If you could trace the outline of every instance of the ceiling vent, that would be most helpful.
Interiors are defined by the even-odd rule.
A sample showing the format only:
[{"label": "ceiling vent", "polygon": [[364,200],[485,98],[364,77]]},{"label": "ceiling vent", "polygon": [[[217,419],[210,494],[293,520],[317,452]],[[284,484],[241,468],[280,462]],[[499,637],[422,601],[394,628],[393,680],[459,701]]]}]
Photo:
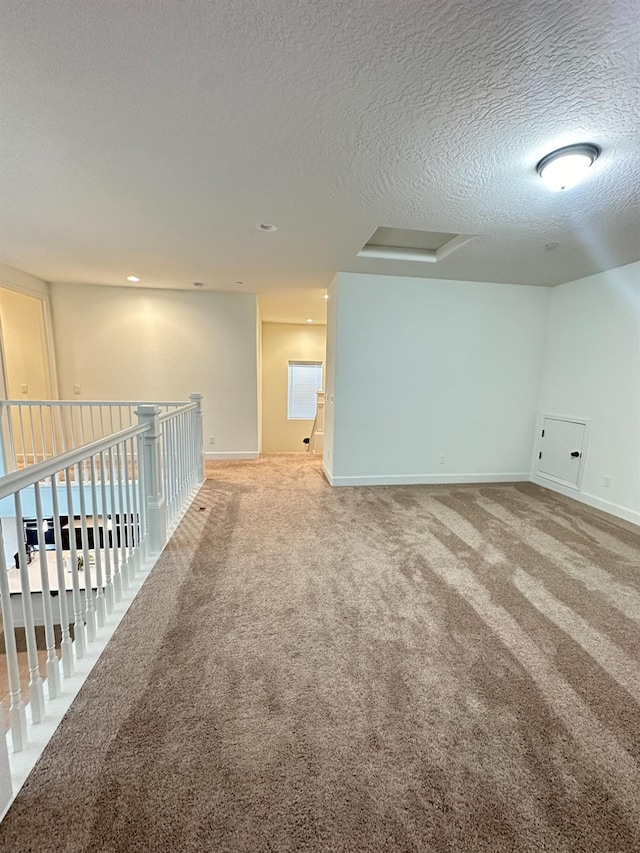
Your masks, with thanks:
[{"label": "ceiling vent", "polygon": [[446,233],[379,227],[357,255],[362,258],[431,263],[435,263],[445,258],[471,240],[474,236]]}]

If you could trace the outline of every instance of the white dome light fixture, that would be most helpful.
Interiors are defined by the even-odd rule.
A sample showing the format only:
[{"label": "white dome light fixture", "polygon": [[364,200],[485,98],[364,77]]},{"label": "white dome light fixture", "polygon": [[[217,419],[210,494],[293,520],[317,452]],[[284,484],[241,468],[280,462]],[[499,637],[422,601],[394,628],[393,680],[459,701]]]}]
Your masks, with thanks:
[{"label": "white dome light fixture", "polygon": [[562,148],[552,152],[541,159],[537,165],[537,171],[543,181],[548,188],[554,191],[566,190],[575,186],[583,180],[588,170],[598,157],[600,153],[600,147],[590,143],[580,143]]}]

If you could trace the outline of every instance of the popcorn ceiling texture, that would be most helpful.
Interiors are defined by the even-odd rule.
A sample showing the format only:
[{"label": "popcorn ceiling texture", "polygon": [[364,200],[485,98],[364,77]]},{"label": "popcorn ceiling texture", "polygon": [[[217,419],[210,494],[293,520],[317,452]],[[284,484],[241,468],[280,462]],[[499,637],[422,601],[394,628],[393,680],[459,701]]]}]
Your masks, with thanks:
[{"label": "popcorn ceiling texture", "polygon": [[[640,170],[638,166],[640,20],[634,0],[476,0],[296,3],[274,0],[258,3],[203,2],[59,2],[6,0],[0,42],[3,171],[1,261],[48,279],[121,284],[126,271],[145,269],[146,282],[168,287],[187,286],[196,279],[220,288],[239,278],[255,289],[325,286],[336,270],[540,284],[565,281],[640,259]],[[354,258],[378,225],[479,235],[476,240],[439,265],[393,264]],[[595,141],[604,151],[584,186],[561,195],[546,192],[535,172],[536,161],[551,149],[577,141]],[[275,236],[257,233],[255,223],[274,220],[281,227]],[[543,252],[548,241],[560,243],[553,253]]]}]

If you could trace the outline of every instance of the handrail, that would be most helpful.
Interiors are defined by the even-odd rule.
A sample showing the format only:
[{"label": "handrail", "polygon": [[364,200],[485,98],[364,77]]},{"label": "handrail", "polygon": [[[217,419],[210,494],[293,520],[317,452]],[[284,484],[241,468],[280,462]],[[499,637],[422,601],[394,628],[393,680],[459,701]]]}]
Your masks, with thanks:
[{"label": "handrail", "polygon": [[310,452],[311,447],[314,436],[316,431],[317,423],[317,419],[318,415],[316,410],[316,414],[313,423],[308,442],[306,446],[306,452]]},{"label": "handrail", "polygon": [[304,441],[307,444],[306,451],[316,453],[316,443],[313,439],[324,435],[324,417],[325,395],[325,391],[321,389],[316,391],[316,411],[309,439]]},{"label": "handrail", "polygon": [[80,407],[85,406],[100,406],[104,408],[112,406],[136,406],[146,405],[178,407],[184,405],[184,400],[180,401],[144,401],[128,400],[124,401],[112,400],[19,400],[0,399],[0,406],[12,406],[21,407],[41,405],[46,406],[59,406],[59,405]]},{"label": "handrail", "polygon": [[[23,753],[19,762],[9,762],[6,748],[0,748],[0,818],[39,753],[48,736],[34,726],[47,717],[58,722],[79,684],[73,680],[76,662],[84,660],[80,674],[90,668],[129,603],[139,581],[157,559],[204,479],[204,451],[202,439],[202,395],[193,393],[188,401],[149,403],[134,401],[0,401],[0,448],[3,462],[16,463],[16,446],[23,465],[30,458],[43,460],[0,477],[0,501],[3,513],[0,525],[0,632],[4,637],[6,673],[0,676],[0,685],[9,689],[10,742],[15,753]],[[16,637],[26,646],[28,677],[21,669]],[[46,662],[41,661],[40,639],[46,647]],[[46,673],[47,691],[43,687],[43,668]],[[25,697],[31,710],[27,721]]]},{"label": "handrail", "polygon": [[190,405],[196,400],[166,401],[155,402],[127,400],[48,400],[0,400],[0,445],[2,461],[5,471],[14,471],[54,457],[60,452],[65,453],[69,450],[136,425],[136,408],[141,407],[154,408],[163,415],[182,411],[185,405]]},{"label": "handrail", "polygon": [[0,477],[0,500],[58,473],[62,470],[73,465],[81,463],[89,457],[105,451],[119,443],[134,438],[145,433],[149,428],[148,424],[134,426],[90,443],[81,446],[73,450]]},{"label": "handrail", "polygon": [[[183,405],[179,408],[174,409],[170,411],[166,412],[160,414],[158,419],[161,423],[167,420],[175,417],[181,414],[189,411],[198,409],[198,403],[189,403]],[[155,405],[153,404],[140,404],[143,405]]]}]

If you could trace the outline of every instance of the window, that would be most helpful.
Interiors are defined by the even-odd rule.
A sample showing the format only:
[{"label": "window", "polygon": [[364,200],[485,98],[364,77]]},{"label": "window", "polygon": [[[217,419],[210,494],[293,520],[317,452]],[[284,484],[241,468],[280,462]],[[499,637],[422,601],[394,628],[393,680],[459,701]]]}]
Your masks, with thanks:
[{"label": "window", "polygon": [[316,391],[322,389],[322,362],[308,362],[290,361],[288,365],[288,410],[287,415],[288,419],[297,419],[314,420],[316,413]]}]

